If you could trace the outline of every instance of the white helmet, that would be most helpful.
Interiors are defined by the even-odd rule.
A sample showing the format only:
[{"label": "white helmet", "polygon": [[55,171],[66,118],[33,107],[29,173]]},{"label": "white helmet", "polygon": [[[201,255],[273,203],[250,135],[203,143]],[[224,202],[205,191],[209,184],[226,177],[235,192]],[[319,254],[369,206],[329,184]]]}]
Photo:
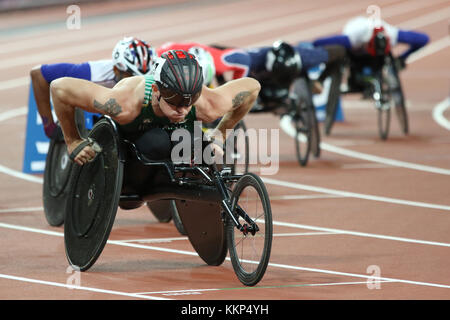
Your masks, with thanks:
[{"label": "white helmet", "polygon": [[156,54],[155,50],[149,45],[146,42],[133,37],[126,37],[118,42],[113,50],[112,57],[114,65],[121,71],[132,73],[134,75],[144,75],[148,73],[150,69]]},{"label": "white helmet", "polygon": [[211,54],[206,50],[201,47],[196,46],[189,48],[188,52],[194,55],[202,69],[204,81],[204,85],[208,86],[212,81],[215,75],[215,67],[214,60]]}]

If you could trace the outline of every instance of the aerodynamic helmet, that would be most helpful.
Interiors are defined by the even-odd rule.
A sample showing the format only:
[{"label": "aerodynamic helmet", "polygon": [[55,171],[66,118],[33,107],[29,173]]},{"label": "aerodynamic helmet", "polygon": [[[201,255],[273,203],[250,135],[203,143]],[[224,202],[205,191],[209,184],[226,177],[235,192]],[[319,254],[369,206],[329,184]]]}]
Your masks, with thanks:
[{"label": "aerodynamic helmet", "polygon": [[112,54],[113,64],[121,71],[128,72],[134,75],[144,75],[148,73],[151,67],[152,62],[156,57],[156,51],[148,44],[146,42],[133,37],[125,37],[116,44]]},{"label": "aerodynamic helmet", "polygon": [[154,69],[154,78],[162,97],[168,103],[177,107],[190,106],[200,97],[203,83],[203,74],[202,69],[194,55],[182,50],[171,50],[162,54],[161,57],[155,60]]},{"label": "aerodynamic helmet", "polygon": [[194,55],[202,68],[203,73],[204,85],[208,86],[212,81],[216,73],[215,68],[214,60],[212,56],[208,51],[203,48],[198,46],[194,46],[189,49],[188,52]]},{"label": "aerodynamic helmet", "polygon": [[299,54],[292,46],[285,42],[281,41],[276,41],[271,48],[267,53],[266,58],[266,70],[270,72],[274,80],[278,83],[282,85],[289,85],[295,78],[300,73],[302,64],[301,59]]},{"label": "aerodynamic helmet", "polygon": [[383,27],[376,27],[373,29],[373,33],[370,40],[369,41],[367,46],[367,50],[369,54],[375,57],[383,56],[390,52],[390,44],[389,37],[385,34],[384,29]]}]

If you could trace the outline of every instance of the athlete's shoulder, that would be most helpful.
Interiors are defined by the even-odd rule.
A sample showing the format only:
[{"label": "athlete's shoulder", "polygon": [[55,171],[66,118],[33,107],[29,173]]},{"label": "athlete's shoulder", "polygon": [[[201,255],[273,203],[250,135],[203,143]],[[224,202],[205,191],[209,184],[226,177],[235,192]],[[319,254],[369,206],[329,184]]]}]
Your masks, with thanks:
[{"label": "athlete's shoulder", "polygon": [[112,60],[96,60],[94,61],[89,61],[88,63],[90,68],[91,78],[90,80],[93,82],[100,83],[104,82],[113,81],[115,77],[114,70],[113,72],[114,64]]}]

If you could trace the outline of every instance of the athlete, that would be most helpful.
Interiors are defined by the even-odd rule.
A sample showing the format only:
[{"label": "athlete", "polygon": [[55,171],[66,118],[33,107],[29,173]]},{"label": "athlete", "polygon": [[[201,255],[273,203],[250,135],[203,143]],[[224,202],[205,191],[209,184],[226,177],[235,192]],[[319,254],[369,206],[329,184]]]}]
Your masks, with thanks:
[{"label": "athlete", "polygon": [[180,49],[185,51],[202,49],[210,54],[214,63],[215,75],[220,77],[227,73],[231,73],[231,79],[236,79],[248,76],[248,74],[250,63],[250,58],[244,49],[219,47],[206,45],[194,42],[179,43],[171,42],[167,42],[157,49],[157,52],[159,56],[166,51],[174,49]]},{"label": "athlete", "polygon": [[37,107],[43,123],[45,133],[48,138],[55,137],[59,131],[52,114],[50,98],[50,85],[53,80],[63,77],[70,77],[88,80],[103,86],[111,88],[123,78],[135,75],[143,75],[148,73],[151,67],[151,63],[156,56],[156,52],[150,45],[143,41],[132,37],[126,37],[118,42],[114,48],[112,54],[112,59],[92,61],[78,64],[67,63],[47,64],[39,65],[33,68],[30,72]]},{"label": "athlete", "polygon": [[94,140],[82,140],[77,130],[74,118],[75,106],[90,112],[106,114],[118,123],[120,130],[126,134],[137,135],[136,139],[145,143],[136,143],[138,148],[149,148],[143,153],[152,160],[151,146],[155,144],[171,147],[171,141],[169,136],[162,138],[164,130],[171,126],[183,127],[189,130],[194,120],[210,122],[222,117],[215,130],[225,142],[227,129],[232,129],[248,112],[257,98],[260,88],[259,82],[247,77],[231,81],[219,87],[211,89],[203,85],[203,76],[201,68],[193,55],[183,50],[171,50],[156,59],[151,73],[144,76],[136,76],[125,78],[112,88],[106,88],[85,80],[66,77],[52,82],[51,89],[55,110],[63,131],[70,158],[80,165],[92,160],[99,150]]},{"label": "athlete", "polygon": [[386,42],[384,50],[387,52],[398,44],[405,44],[410,47],[403,52],[398,57],[399,66],[404,67],[406,60],[410,54],[420,49],[428,43],[429,37],[425,34],[417,31],[403,30],[389,24],[382,20],[374,20],[363,16],[359,16],[349,20],[343,29],[342,34],[325,37],[317,39],[312,43],[316,46],[321,46],[333,44],[345,47],[349,53],[359,55],[368,54],[372,56],[377,55],[376,48],[376,44],[377,38],[384,36]]}]

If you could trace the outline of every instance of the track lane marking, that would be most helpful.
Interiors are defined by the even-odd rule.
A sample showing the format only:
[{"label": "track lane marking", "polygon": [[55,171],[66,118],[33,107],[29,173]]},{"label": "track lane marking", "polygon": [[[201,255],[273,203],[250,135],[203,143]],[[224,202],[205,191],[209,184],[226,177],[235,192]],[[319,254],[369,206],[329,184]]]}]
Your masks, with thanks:
[{"label": "track lane marking", "polygon": [[75,285],[70,285],[51,281],[47,281],[23,277],[4,274],[0,274],[0,278],[11,280],[24,282],[37,284],[63,288],[70,289],[100,293],[107,294],[123,296],[148,300],[169,300],[166,298],[156,297],[131,293],[102,289],[92,287],[88,287]]},{"label": "track lane marking", "polygon": [[[327,283],[305,284],[276,285],[270,286],[264,286],[244,287],[222,288],[214,288],[196,289],[174,290],[167,291],[145,292],[140,292],[135,294],[159,294],[166,295],[189,294],[201,294],[201,292],[218,291],[240,290],[261,289],[270,289],[287,288],[310,287],[328,286],[351,285],[363,284],[367,285],[368,281],[355,281],[351,282],[343,282]],[[397,281],[385,280],[380,280],[379,283],[394,283]]]},{"label": "track lane marking", "polygon": [[[345,156],[383,164],[398,167],[427,172],[445,175],[450,175],[450,170],[442,168],[418,164],[387,158],[364,153],[351,150],[340,147],[323,142],[320,143],[320,148],[324,150]],[[280,128],[288,135],[295,138],[296,134],[296,129],[292,125],[289,114],[280,119]]]},{"label": "track lane marking", "polygon": [[[367,275],[343,272],[323,269],[303,267],[276,263],[269,263],[269,266],[279,268],[294,270],[305,271],[352,277],[369,279],[372,281],[376,280],[385,281],[383,280],[408,284],[444,288],[450,288],[450,285],[415,281],[392,278],[384,277],[376,277],[371,275]],[[128,247],[165,252],[180,254],[198,257],[198,253],[184,250],[179,250],[150,246],[140,245],[128,243],[122,243],[119,241],[114,241],[108,240],[107,243],[117,245]],[[0,227],[32,232],[63,237],[64,233],[53,232],[49,232],[46,230],[37,229],[0,223]],[[243,260],[243,262],[256,264],[259,262],[247,260]],[[295,227],[301,225],[291,224],[287,225]],[[356,235],[368,236],[368,234],[362,235],[362,233],[357,233]],[[229,256],[225,260],[230,261]],[[450,244],[446,244],[446,246],[450,246]],[[284,226],[287,223],[283,223]]]},{"label": "track lane marking", "polygon": [[441,210],[450,211],[450,206],[446,205],[441,205],[421,202],[398,199],[357,193],[326,188],[302,184],[273,179],[271,178],[262,177],[261,179],[268,185],[275,185],[290,188],[304,190],[335,195],[345,197],[357,198],[367,200],[384,202],[397,204],[434,209]]},{"label": "track lane marking", "polygon": [[448,130],[450,130],[450,121],[445,118],[443,114],[450,106],[450,96],[442,101],[433,108],[432,114],[433,118],[437,123],[443,127]]}]

